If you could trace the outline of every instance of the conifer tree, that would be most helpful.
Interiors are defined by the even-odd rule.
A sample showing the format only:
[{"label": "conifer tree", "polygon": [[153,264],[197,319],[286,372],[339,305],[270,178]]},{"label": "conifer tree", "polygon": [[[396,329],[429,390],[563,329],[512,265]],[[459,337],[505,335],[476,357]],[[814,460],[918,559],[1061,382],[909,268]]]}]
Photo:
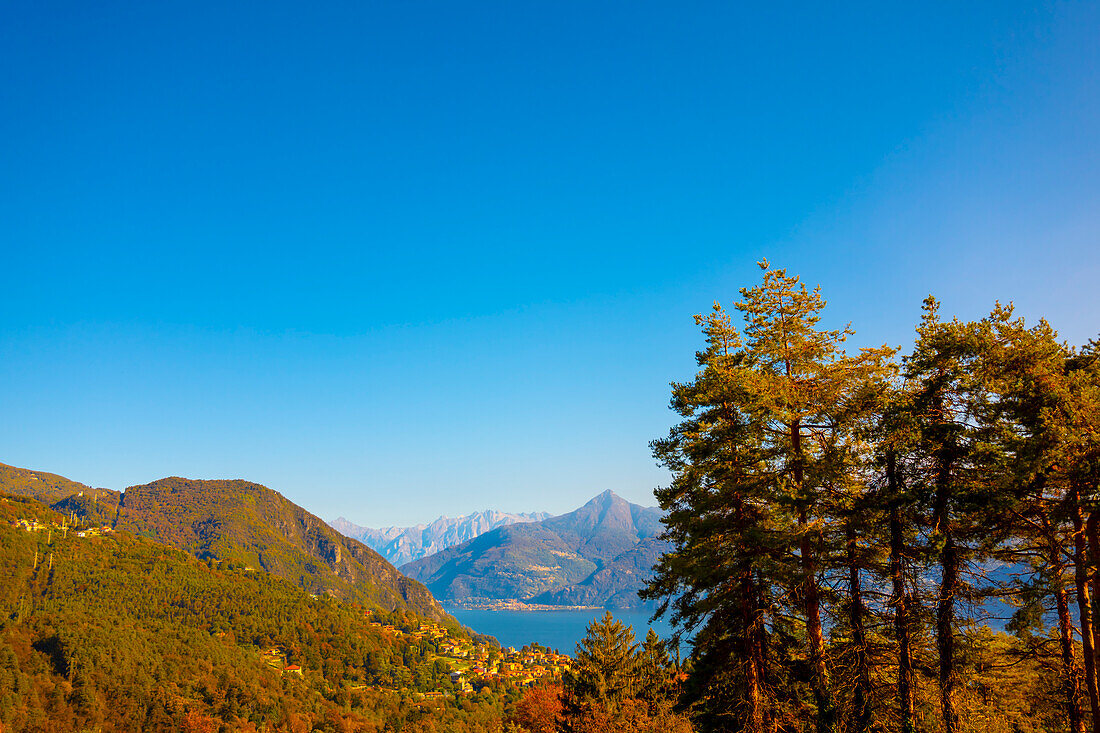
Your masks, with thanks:
[{"label": "conifer tree", "polygon": [[973,326],[956,321],[942,322],[938,314],[939,302],[930,297],[926,300],[914,352],[905,359],[906,377],[916,384],[912,405],[918,425],[918,450],[924,470],[919,479],[931,537],[931,550],[939,567],[935,630],[939,662],[938,678],[942,718],[946,733],[958,733],[959,717],[956,708],[957,666],[957,606],[965,584],[962,578],[969,514],[965,509],[974,505],[980,470],[973,459],[979,442],[975,433],[976,414],[980,409],[981,389],[976,379]]},{"label": "conifer tree", "polygon": [[1086,661],[1086,677],[1094,731],[1100,731],[1100,617],[1094,604],[1100,603],[1100,534],[1096,531],[1100,518],[1100,341],[1094,340],[1067,358],[1057,422],[1058,430],[1058,460],[1065,468],[1065,479],[1070,487],[1068,507],[1073,525],[1075,579]]},{"label": "conifer tree", "polygon": [[632,628],[624,625],[608,612],[601,619],[592,621],[587,628],[586,635],[577,645],[574,663],[564,684],[570,693],[566,708],[587,704],[596,704],[612,715],[618,712],[623,701],[636,695],[639,680],[637,647]]},{"label": "conifer tree", "polygon": [[654,456],[674,473],[671,486],[657,491],[674,551],[663,556],[645,597],[664,598],[661,613],[672,604],[674,622],[686,628],[703,627],[696,635],[698,698],[712,707],[714,727],[734,726],[751,731],[761,730],[774,712],[765,690],[767,630],[776,598],[790,599],[801,622],[810,690],[817,710],[817,729],[822,732],[836,729],[836,707],[825,656],[821,576],[826,569],[825,528],[834,505],[831,494],[846,482],[847,452],[855,423],[863,416],[868,383],[882,380],[889,372],[890,348],[868,349],[849,357],[842,346],[852,329],[823,330],[818,327],[825,303],[818,288],[810,292],[800,280],[764,263],[763,284],[741,290],[742,300],[735,305],[745,321],[742,333],[718,303],[709,316],[695,316],[707,339],[707,348],[696,355],[701,370],[693,382],[673,385],[672,408],[686,419],[665,439],[653,442]]},{"label": "conifer tree", "polygon": [[673,676],[677,672],[668,652],[667,644],[650,628],[637,656],[637,685],[636,696],[648,702],[664,700],[670,697],[673,686]]},{"label": "conifer tree", "polygon": [[[989,333],[985,370],[994,387],[998,417],[1006,426],[1003,432],[1004,453],[1011,458],[1005,469],[1006,491],[1013,503],[1006,514],[1017,521],[1004,529],[1009,550],[1020,553],[1035,548],[1031,555],[1042,582],[1038,584],[1053,600],[1057,616],[1065,703],[1072,730],[1084,731],[1085,722],[1081,704],[1083,679],[1094,729],[1100,729],[1100,702],[1098,698],[1094,625],[1088,580],[1091,572],[1086,552],[1085,503],[1092,494],[1078,469],[1089,462],[1079,460],[1088,453],[1089,435],[1097,435],[1096,407],[1092,400],[1089,352],[1078,355],[1057,340],[1057,334],[1044,320],[1029,328],[1022,319],[1014,318],[1012,307],[998,305],[985,321]],[[1068,605],[1076,596],[1083,655],[1083,670],[1077,665],[1074,621]]]},{"label": "conifer tree", "polygon": [[912,490],[908,468],[914,444],[914,427],[907,386],[903,384],[885,396],[879,420],[879,433],[875,439],[877,460],[879,464],[881,488],[876,498],[879,507],[886,515],[886,536],[882,541],[889,552],[885,574],[890,587],[888,604],[893,613],[893,635],[896,646],[897,670],[895,685],[895,701],[900,733],[915,733],[915,675],[914,642],[918,594],[910,577],[914,576],[915,555],[914,550],[917,501]]}]

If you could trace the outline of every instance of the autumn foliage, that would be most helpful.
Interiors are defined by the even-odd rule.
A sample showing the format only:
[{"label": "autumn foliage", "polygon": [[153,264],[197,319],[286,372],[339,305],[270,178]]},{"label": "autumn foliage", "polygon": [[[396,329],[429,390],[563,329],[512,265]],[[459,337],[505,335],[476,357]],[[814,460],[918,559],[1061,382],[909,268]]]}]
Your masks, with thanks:
[{"label": "autumn foliage", "polygon": [[564,688],[559,684],[550,683],[533,686],[527,689],[516,705],[512,720],[529,733],[555,733],[558,729],[558,722],[563,710],[562,697]]}]

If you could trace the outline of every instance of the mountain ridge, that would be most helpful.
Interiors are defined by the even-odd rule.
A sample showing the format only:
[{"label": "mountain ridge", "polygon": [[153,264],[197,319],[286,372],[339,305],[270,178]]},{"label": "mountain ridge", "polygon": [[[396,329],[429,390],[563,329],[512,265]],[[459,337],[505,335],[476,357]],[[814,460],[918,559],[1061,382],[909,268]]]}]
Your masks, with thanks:
[{"label": "mountain ridge", "polygon": [[268,487],[239,479],[210,481],[172,477],[130,487],[122,492],[93,488],[51,473],[0,464],[0,492],[31,498],[42,505],[89,522],[125,530],[187,552],[199,558],[266,572],[294,583],[316,595],[329,595],[388,610],[405,609],[431,620],[450,620],[446,613],[423,585],[407,577],[368,546],[339,534],[319,518]]},{"label": "mountain ridge", "polygon": [[[436,633],[423,634],[425,619],[404,609],[389,611],[314,596],[296,582],[194,554],[136,534],[74,519],[71,512],[59,512],[30,496],[0,490],[0,565],[7,572],[0,588],[0,672],[6,687],[0,703],[0,730],[70,731],[81,730],[249,731],[266,730],[375,730],[380,706],[400,717],[399,696],[403,687],[421,693],[451,686],[449,670],[438,665]],[[330,691],[353,685],[372,694],[337,702]],[[445,624],[444,639],[467,640],[470,635],[456,625]]]},{"label": "mountain ridge", "polygon": [[297,581],[312,592],[395,608],[406,604],[413,611],[428,618],[442,619],[446,614],[422,584],[409,580],[377,553],[356,540],[342,536],[320,519],[268,487],[242,480],[200,480],[172,477],[128,488],[123,493],[116,527],[154,538],[203,558],[214,558],[264,570],[276,576]]},{"label": "mountain ridge", "polygon": [[455,517],[441,516],[432,522],[408,527],[385,527],[377,529],[359,526],[342,517],[332,520],[329,525],[346,536],[359,540],[379,553],[396,566],[400,566],[470,540],[486,532],[508,524],[532,522],[550,518],[550,514],[545,512],[511,513],[494,510],[485,510]]},{"label": "mountain ridge", "polygon": [[468,604],[520,601],[553,605],[581,605],[625,608],[642,605],[636,594],[648,578],[656,558],[670,546],[660,538],[662,510],[630,503],[608,490],[573,511],[537,522],[508,525],[489,531],[474,539],[402,566],[401,571],[425,584],[440,601]]}]

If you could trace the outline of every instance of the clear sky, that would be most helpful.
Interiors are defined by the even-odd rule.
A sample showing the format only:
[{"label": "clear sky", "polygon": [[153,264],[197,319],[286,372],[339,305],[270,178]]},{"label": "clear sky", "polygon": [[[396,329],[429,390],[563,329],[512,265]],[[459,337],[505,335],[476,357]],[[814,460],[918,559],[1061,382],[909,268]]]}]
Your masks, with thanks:
[{"label": "clear sky", "polygon": [[922,298],[934,292],[947,313],[976,318],[1001,298],[1030,318],[1045,316],[1073,344],[1100,333],[1100,8],[1098,3],[758,3],[636,2],[58,3],[36,0],[0,5],[0,461],[117,489],[169,475],[258,480],[328,520],[340,514],[363,525],[407,524],[482,509],[568,511],[607,488],[637,503],[654,504],[651,489],[665,480],[646,446],[676,421],[667,407],[669,381],[690,378],[700,337],[690,317],[757,280],[762,256],[822,286],[833,323],[853,322],[858,344],[910,345]]}]

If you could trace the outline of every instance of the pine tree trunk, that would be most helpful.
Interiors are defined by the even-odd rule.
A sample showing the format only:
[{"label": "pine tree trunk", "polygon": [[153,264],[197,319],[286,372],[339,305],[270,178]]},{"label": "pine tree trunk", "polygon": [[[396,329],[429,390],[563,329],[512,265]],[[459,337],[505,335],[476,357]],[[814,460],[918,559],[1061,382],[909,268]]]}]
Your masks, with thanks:
[{"label": "pine tree trunk", "polygon": [[745,638],[745,717],[743,729],[745,733],[763,733],[765,726],[763,686],[763,625],[762,610],[756,602],[759,596],[750,572],[746,574],[743,584],[743,596],[742,607]]},{"label": "pine tree trunk", "polygon": [[1091,581],[1091,599],[1094,605],[1092,609],[1092,616],[1094,620],[1094,641],[1098,639],[1095,626],[1095,620],[1100,619],[1100,611],[1095,604],[1100,604],[1100,510],[1093,510],[1089,515],[1086,522],[1086,536],[1088,548],[1087,565]]},{"label": "pine tree trunk", "polygon": [[[806,630],[812,678],[811,684],[818,710],[817,729],[819,733],[832,733],[835,726],[835,713],[828,687],[828,674],[824,656],[824,641],[820,607],[820,597],[814,557],[814,548],[808,533],[803,531],[800,546],[804,576],[804,611],[806,615]],[[806,526],[806,516],[804,512],[801,516],[803,526]]]},{"label": "pine tree trunk", "polygon": [[[759,656],[760,678],[764,689],[768,689],[776,685],[770,652],[769,639],[766,633],[764,622],[765,615],[768,605],[764,592],[764,582],[761,571],[757,570],[755,576],[756,609],[760,620],[759,624],[754,626],[758,633],[756,637],[757,641],[754,647]],[[765,721],[769,720],[769,710],[765,706]]]},{"label": "pine tree trunk", "polygon": [[[743,711],[739,722],[743,733],[764,733],[766,720],[765,690],[765,642],[763,585],[754,576],[754,570],[743,571],[739,580],[741,593],[740,610],[742,634],[740,654],[744,670],[744,690]],[[745,522],[744,505],[739,495],[735,501],[735,519],[740,526]]]},{"label": "pine tree trunk", "polygon": [[1098,694],[1095,645],[1092,608],[1088,579],[1089,571],[1086,549],[1085,522],[1081,507],[1079,490],[1075,488],[1071,498],[1073,502],[1072,512],[1074,531],[1074,566],[1075,589],[1077,597],[1082,641],[1086,687],[1089,699],[1093,732],[1100,733],[1100,694]]},{"label": "pine tree trunk", "polygon": [[1072,621],[1069,614],[1067,595],[1062,583],[1058,583],[1055,595],[1059,619],[1059,627],[1067,711],[1071,725],[1071,730],[1075,733],[1084,733],[1084,724],[1080,702],[1080,682],[1079,671],[1076,664],[1072,634]]},{"label": "pine tree trunk", "polygon": [[853,526],[850,522],[846,528],[847,556],[849,575],[849,619],[851,627],[854,652],[856,677],[853,695],[853,718],[851,730],[855,733],[862,733],[868,729],[872,716],[871,685],[869,665],[869,653],[864,621],[865,611],[862,598],[860,574],[857,555],[856,534]]},{"label": "pine tree trunk", "polygon": [[938,597],[936,621],[937,646],[939,653],[939,679],[942,715],[946,733],[958,733],[958,716],[954,706],[954,693],[957,682],[955,667],[955,601],[959,585],[959,565],[958,550],[949,534],[945,539],[940,559],[942,574]]},{"label": "pine tree trunk", "polygon": [[936,638],[939,655],[939,681],[942,717],[945,733],[958,733],[959,726],[958,715],[954,707],[954,694],[957,683],[955,656],[955,600],[959,589],[960,559],[950,523],[950,504],[952,461],[949,455],[949,449],[944,448],[937,457],[936,494],[933,515],[933,535],[942,541],[942,548],[940,553],[941,577],[937,600],[936,625]]},{"label": "pine tree trunk", "polygon": [[[799,514],[800,550],[803,578],[803,596],[808,650],[811,672],[811,685],[818,711],[817,726],[818,733],[832,733],[835,728],[835,709],[829,692],[828,675],[824,654],[824,640],[820,606],[820,594],[818,585],[815,548],[809,530],[809,515],[804,505]],[[795,494],[804,501],[804,478],[803,455],[801,445],[801,423],[797,419],[788,427],[791,442],[792,466]]]},{"label": "pine tree trunk", "polygon": [[898,643],[898,674],[896,690],[900,722],[900,733],[914,733],[914,719],[913,667],[911,643],[909,595],[906,588],[903,563],[904,549],[904,529],[899,508],[901,487],[897,475],[896,458],[891,452],[887,457],[887,474],[888,490],[892,499],[889,522],[890,526],[890,572],[892,583],[895,633]]},{"label": "pine tree trunk", "polygon": [[1072,733],[1084,733],[1084,721],[1080,701],[1080,674],[1075,658],[1072,623],[1064,580],[1065,565],[1061,557],[1061,549],[1047,520],[1044,517],[1044,526],[1048,534],[1051,577],[1057,610],[1063,674],[1063,683],[1067,713]]}]

